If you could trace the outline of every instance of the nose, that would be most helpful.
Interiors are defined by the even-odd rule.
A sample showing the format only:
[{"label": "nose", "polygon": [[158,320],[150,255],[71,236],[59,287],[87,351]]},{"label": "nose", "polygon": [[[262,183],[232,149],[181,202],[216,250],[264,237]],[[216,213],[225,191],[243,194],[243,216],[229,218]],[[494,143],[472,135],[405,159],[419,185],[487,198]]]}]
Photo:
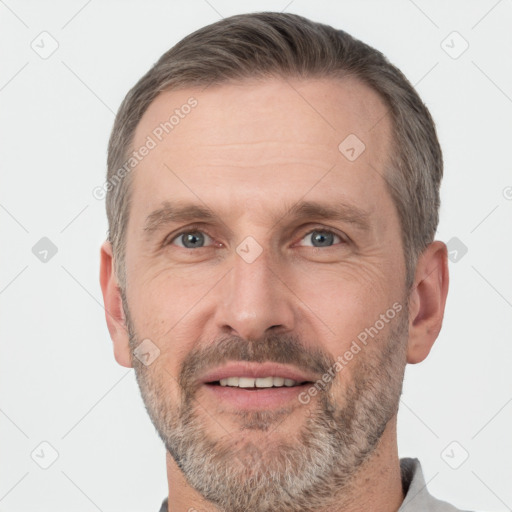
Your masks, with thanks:
[{"label": "nose", "polygon": [[293,303],[294,296],[289,286],[278,272],[277,267],[270,259],[268,251],[264,251],[256,260],[250,263],[246,261],[236,253],[234,257],[234,265],[221,286],[219,301],[216,310],[216,326],[221,332],[252,340],[260,339],[269,330],[284,332],[292,331],[295,326],[295,317]]}]

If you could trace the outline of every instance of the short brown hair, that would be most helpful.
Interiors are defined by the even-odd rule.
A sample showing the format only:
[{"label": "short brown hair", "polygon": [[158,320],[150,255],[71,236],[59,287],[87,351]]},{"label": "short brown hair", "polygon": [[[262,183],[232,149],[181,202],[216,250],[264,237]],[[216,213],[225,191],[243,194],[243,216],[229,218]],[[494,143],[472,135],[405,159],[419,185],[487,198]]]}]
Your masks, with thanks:
[{"label": "short brown hair", "polygon": [[[388,107],[393,129],[393,152],[389,155],[384,177],[400,218],[406,267],[406,287],[410,287],[413,281],[418,255],[433,241],[439,220],[439,189],[443,171],[442,154],[431,115],[414,88],[400,70],[391,64],[382,53],[342,31],[297,15],[285,13],[264,12],[232,16],[202,28],[187,36],[165,53],[128,93],[118,111],[109,142],[107,183],[111,183],[127,158],[137,125],[150,104],[160,92],[168,90],[225,83],[229,81],[268,77],[333,78],[354,77],[375,90]],[[118,278],[121,288],[125,283],[125,269],[124,265],[126,229],[129,214],[131,174],[126,174],[117,185],[107,189],[106,204],[109,227],[108,238],[112,244]]]}]

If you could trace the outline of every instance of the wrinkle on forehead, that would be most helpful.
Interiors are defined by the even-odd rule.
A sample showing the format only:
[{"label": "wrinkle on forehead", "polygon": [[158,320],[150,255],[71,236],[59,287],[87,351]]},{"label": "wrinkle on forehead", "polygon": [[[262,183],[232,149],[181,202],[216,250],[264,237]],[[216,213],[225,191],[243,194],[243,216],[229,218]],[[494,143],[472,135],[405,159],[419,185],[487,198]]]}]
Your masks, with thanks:
[{"label": "wrinkle on forehead", "polygon": [[133,145],[137,148],[160,123],[164,122],[192,96],[197,99],[198,105],[176,125],[158,146],[164,146],[170,150],[188,150],[201,147],[209,157],[209,151],[223,150],[228,157],[243,145],[249,152],[253,147],[255,152],[265,145],[268,152],[273,146],[285,149],[287,145],[300,145],[304,150],[332,152],[349,133],[354,133],[364,141],[368,149],[380,153],[385,152],[390,131],[388,108],[378,94],[358,80],[348,78],[341,80],[291,80],[287,82],[276,79],[260,82],[227,83],[204,89],[189,89],[165,91],[159,94],[146,111],[137,128]]}]

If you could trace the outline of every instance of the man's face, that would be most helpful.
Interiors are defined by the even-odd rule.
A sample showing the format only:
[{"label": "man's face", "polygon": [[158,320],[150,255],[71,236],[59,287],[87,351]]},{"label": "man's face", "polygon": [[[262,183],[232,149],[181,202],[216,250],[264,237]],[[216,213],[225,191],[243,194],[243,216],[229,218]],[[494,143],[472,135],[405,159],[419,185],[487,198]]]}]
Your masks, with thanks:
[{"label": "man's face", "polygon": [[[405,288],[405,266],[398,216],[383,177],[388,154],[393,150],[387,108],[374,91],[355,81],[275,80],[164,92],[154,100],[138,125],[133,146],[139,149],[150,136],[158,143],[133,171],[132,196],[127,232],[125,305],[133,348],[147,338],[161,350],[159,356],[148,366],[133,358],[145,405],[168,450],[192,486],[211,501],[230,510],[272,510],[272,500],[279,499],[283,510],[307,510],[320,506],[328,488],[347,484],[374,449],[396,415],[404,368],[408,318]],[[154,130],[193,96],[198,103],[158,142]],[[310,391],[315,382],[323,379],[323,388]],[[210,217],[191,208],[210,209]]]}]

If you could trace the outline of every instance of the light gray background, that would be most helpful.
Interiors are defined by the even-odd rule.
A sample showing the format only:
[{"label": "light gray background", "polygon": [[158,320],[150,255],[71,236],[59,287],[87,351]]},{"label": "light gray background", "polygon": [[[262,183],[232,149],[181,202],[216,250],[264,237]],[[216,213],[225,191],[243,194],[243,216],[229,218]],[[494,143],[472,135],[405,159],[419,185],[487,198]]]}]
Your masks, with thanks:
[{"label": "light gray background", "polygon": [[[258,10],[287,10],[341,28],[384,52],[414,82],[436,121],[445,159],[441,217],[437,238],[447,242],[455,237],[468,248],[467,254],[450,263],[451,283],[443,329],[427,361],[408,368],[399,420],[399,455],[420,458],[431,492],[463,509],[497,511],[512,508],[512,378],[511,374],[512,290],[512,179],[510,149],[512,142],[512,4],[510,0],[452,1],[263,1],[191,0],[186,2],[77,0],[56,2],[2,0],[0,4],[0,126],[1,154],[0,220],[2,228],[0,259],[1,358],[0,363],[0,511],[156,511],[167,492],[164,451],[141,403],[133,372],[116,365],[105,323],[98,277],[99,247],[107,231],[104,202],[94,199],[92,189],[104,182],[106,146],[115,113],[126,92],[162,53],[191,31],[229,15]],[[31,250],[42,237],[48,237],[59,251],[42,263]],[[57,50],[44,60],[39,53],[51,50],[52,38],[59,44]],[[53,449],[59,457],[47,470],[39,466],[51,463]],[[469,48],[458,57],[467,40]]]}]

